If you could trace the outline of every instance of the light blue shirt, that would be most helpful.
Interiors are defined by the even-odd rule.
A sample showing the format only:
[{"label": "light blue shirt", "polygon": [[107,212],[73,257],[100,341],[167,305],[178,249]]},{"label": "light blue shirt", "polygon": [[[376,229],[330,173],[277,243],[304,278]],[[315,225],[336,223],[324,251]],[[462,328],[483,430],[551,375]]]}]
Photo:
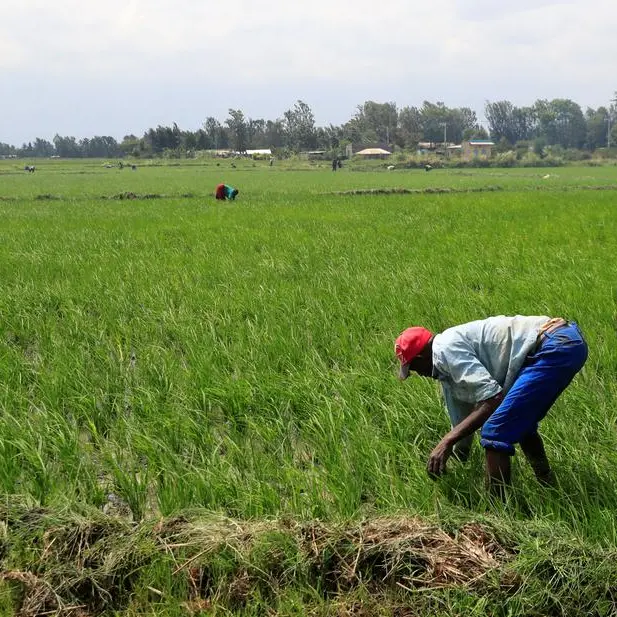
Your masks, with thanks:
[{"label": "light blue shirt", "polygon": [[457,424],[469,414],[474,405],[501,392],[508,393],[522,367],[526,357],[536,344],[540,329],[550,318],[546,316],[497,316],[452,327],[434,337],[432,354],[435,376],[440,380],[447,409],[453,426]]}]

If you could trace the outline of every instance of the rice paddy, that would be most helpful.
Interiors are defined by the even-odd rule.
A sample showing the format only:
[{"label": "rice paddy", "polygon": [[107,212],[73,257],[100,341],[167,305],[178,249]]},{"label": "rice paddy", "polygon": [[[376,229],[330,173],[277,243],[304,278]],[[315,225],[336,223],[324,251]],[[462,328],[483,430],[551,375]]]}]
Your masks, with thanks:
[{"label": "rice paddy", "polygon": [[[43,161],[31,175],[12,160],[0,162],[0,458],[3,529],[0,604],[5,614],[154,614],[477,615],[614,614],[617,610],[616,554],[617,398],[616,368],[617,172],[615,167],[494,170],[340,170],[303,164],[231,163],[142,164],[122,170],[87,161]],[[495,314],[544,314],[577,320],[590,344],[589,361],[540,426],[560,488],[547,490],[537,484],[521,456],[515,458],[513,488],[506,504],[492,503],[483,489],[483,454],[477,442],[468,464],[449,462],[449,473],[436,483],[425,474],[428,454],[449,426],[435,383],[417,378],[397,382],[393,338],[412,323],[435,330]],[[236,202],[217,203],[211,194],[219,181],[240,188]],[[438,558],[423,545],[444,549]]]}]

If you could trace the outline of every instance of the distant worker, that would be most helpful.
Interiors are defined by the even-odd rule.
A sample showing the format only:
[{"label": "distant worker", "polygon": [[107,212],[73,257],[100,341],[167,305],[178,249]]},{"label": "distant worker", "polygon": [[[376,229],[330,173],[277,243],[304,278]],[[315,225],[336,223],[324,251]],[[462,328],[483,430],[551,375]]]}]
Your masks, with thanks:
[{"label": "distant worker", "polygon": [[338,162],[337,158],[334,158],[332,161],[332,171],[337,171],[338,167]]},{"label": "distant worker", "polygon": [[239,190],[235,188],[225,184],[220,184],[216,186],[215,197],[218,200],[235,200],[235,199],[239,192]]},{"label": "distant worker", "polygon": [[411,371],[440,381],[452,428],[431,452],[427,467],[430,476],[441,476],[446,470],[446,463],[452,454],[461,461],[468,458],[474,432],[481,428],[481,445],[485,448],[486,482],[489,489],[503,497],[503,487],[510,482],[511,469],[510,458],[515,452],[515,444],[519,444],[539,481],[548,485],[553,484],[553,476],[538,429],[538,424],[585,363],[588,353],[587,345],[577,325],[560,318],[541,316],[497,316],[452,327],[436,335],[421,327],[409,327],[395,341],[395,352],[401,363],[399,378],[406,379]]}]

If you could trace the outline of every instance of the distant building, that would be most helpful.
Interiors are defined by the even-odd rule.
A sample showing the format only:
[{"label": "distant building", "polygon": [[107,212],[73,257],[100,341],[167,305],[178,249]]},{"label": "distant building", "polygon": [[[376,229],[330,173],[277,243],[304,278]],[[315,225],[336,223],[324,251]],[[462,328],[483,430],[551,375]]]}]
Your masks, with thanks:
[{"label": "distant building", "polygon": [[382,148],[367,148],[354,154],[360,156],[366,159],[384,159],[391,155],[392,153]]},{"label": "distant building", "polygon": [[314,160],[325,160],[329,158],[328,152],[325,150],[315,150],[311,151],[303,151],[298,154],[299,157],[303,159]]},{"label": "distant building", "polygon": [[416,151],[419,156],[436,155],[444,156],[449,156],[453,154],[459,154],[462,147],[463,146],[449,142],[418,142]]},{"label": "distant building", "polygon": [[479,158],[490,158],[492,153],[492,148],[496,144],[490,140],[481,140],[477,139],[475,140],[464,141],[462,144],[462,157],[466,160],[471,160]]},{"label": "distant building", "polygon": [[417,154],[422,156],[433,153],[437,148],[437,144],[434,142],[419,142],[417,145]]}]

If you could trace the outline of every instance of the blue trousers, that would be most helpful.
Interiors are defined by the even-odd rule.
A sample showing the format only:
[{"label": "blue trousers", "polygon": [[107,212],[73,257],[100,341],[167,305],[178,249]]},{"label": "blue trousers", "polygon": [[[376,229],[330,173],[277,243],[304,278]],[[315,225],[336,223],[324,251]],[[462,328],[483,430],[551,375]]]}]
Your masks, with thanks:
[{"label": "blue trousers", "polygon": [[514,445],[527,436],[537,431],[539,421],[543,419],[557,399],[584,365],[588,354],[587,345],[577,325],[572,322],[545,335],[539,347],[529,354],[521,370],[514,383],[499,406],[483,426],[481,432],[481,446],[513,455],[515,451]]}]

